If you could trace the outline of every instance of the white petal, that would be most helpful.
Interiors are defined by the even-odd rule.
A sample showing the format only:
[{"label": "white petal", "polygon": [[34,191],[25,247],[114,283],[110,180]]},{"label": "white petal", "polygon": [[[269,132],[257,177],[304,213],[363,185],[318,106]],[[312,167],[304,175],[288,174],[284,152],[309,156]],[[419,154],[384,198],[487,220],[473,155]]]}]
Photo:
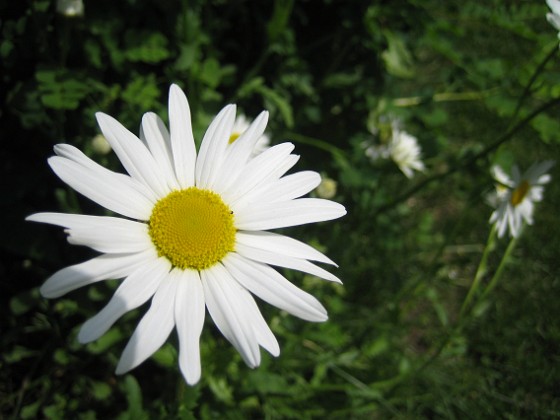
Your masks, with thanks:
[{"label": "white petal", "polygon": [[177,85],[173,84],[170,88],[169,95],[169,111],[170,131],[173,161],[177,179],[182,188],[187,188],[195,185],[195,167],[197,155],[193,134],[191,122],[191,115],[188,101],[183,91]]},{"label": "white petal", "polygon": [[513,180],[509,177],[501,167],[497,165],[494,165],[491,169],[492,174],[493,178],[501,184],[508,186],[513,188],[514,186]]},{"label": "white petal", "polygon": [[321,178],[318,173],[311,171],[303,171],[292,174],[283,177],[259,191],[258,197],[253,201],[258,202],[271,202],[288,201],[302,196],[308,193],[317,187],[321,183]]},{"label": "white petal", "polygon": [[214,181],[219,175],[228,144],[235,117],[235,113],[236,109],[235,105],[228,105],[221,110],[211,123],[205,134],[201,144],[196,164],[196,185],[201,188],[211,188]]},{"label": "white petal", "polygon": [[75,147],[67,144],[58,144],[54,146],[54,150],[57,155],[68,159],[92,171],[93,173],[105,175],[105,177],[112,179],[117,179],[123,184],[145,196],[150,202],[155,203],[158,198],[152,190],[137,180],[132,178],[128,175],[112,171],[100,165],[88,157],[81,151]]},{"label": "white petal", "polygon": [[555,29],[560,30],[560,15],[556,13],[548,13],[547,12],[546,17],[548,21]]},{"label": "white petal", "polygon": [[126,170],[131,176],[150,188],[159,197],[164,197],[170,191],[159,168],[150,152],[138,137],[132,133],[115,119],[108,115],[98,112],[96,116],[99,125],[104,135]]},{"label": "white petal", "polygon": [[283,169],[285,163],[294,147],[292,143],[282,143],[268,149],[250,161],[243,169],[234,183],[231,188],[224,192],[224,195],[229,204],[234,202],[264,182],[277,179],[284,174],[279,172],[279,168]]},{"label": "white petal", "polygon": [[234,253],[230,253],[223,261],[224,265],[234,278],[244,287],[257,296],[269,303],[298,317],[311,322],[321,322],[327,320],[327,313],[325,309],[318,300],[311,295],[298,288],[286,279],[279,273],[267,265],[248,260]]},{"label": "white petal", "polygon": [[220,263],[208,269],[201,272],[202,282],[208,310],[217,327],[230,343],[237,349],[248,366],[254,368],[260,364],[259,344],[252,326],[252,320],[239,291],[240,285],[235,282],[227,270]]},{"label": "white petal", "polygon": [[109,230],[101,231],[96,228],[80,228],[69,231],[68,241],[70,244],[87,246],[99,252],[116,254],[140,252],[154,247],[149,237],[147,225],[138,224],[142,227],[134,231],[128,229],[116,228]]},{"label": "white petal", "polygon": [[227,190],[237,178],[244,168],[251,155],[255,145],[264,132],[268,119],[268,111],[263,111],[243,133],[237,140],[227,148],[226,156],[222,165],[223,169],[220,173],[214,184],[214,188],[217,192],[221,193]]},{"label": "white petal", "polygon": [[542,184],[548,182],[546,174],[554,165],[556,163],[552,160],[548,160],[533,164],[526,172],[523,177],[524,179],[528,180],[531,184],[540,183],[540,178],[544,176]]},{"label": "white petal", "polygon": [[342,283],[337,277],[325,270],[304,259],[284,255],[240,244],[236,244],[236,252],[240,255],[251,260],[277,266],[293,269],[308,273],[324,279],[338,283]]},{"label": "white petal", "polygon": [[193,270],[178,271],[179,278],[175,302],[175,320],[179,341],[179,365],[182,373],[187,383],[191,385],[195,384],[199,381],[201,374],[200,347],[199,342],[205,318],[205,300],[204,293],[199,273]]},{"label": "white petal", "polygon": [[54,151],[58,156],[63,157],[75,162],[88,169],[94,172],[100,172],[114,178],[118,178],[121,182],[125,183],[134,189],[144,194],[149,199],[153,198],[153,192],[137,181],[127,175],[112,171],[100,165],[85,155],[82,151],[71,145],[67,144],[58,144],[54,146]]},{"label": "white petal", "polygon": [[269,232],[255,231],[257,232],[244,232],[240,231],[236,233],[236,241],[237,243],[271,252],[277,253],[281,255],[289,256],[304,259],[317,261],[337,266],[331,259],[307,244],[287,236]]},{"label": "white petal", "polygon": [[513,165],[511,171],[513,182],[513,183],[515,187],[519,186],[520,182],[522,181],[521,174],[519,167],[517,165]]},{"label": "white petal", "polygon": [[347,214],[344,206],[328,200],[311,198],[303,198],[285,202],[273,203],[255,203],[245,208],[240,212],[235,210],[235,224],[238,230],[266,230],[335,219]]},{"label": "white petal", "polygon": [[149,262],[137,269],[122,282],[115,292],[113,296],[106,306],[101,311],[84,323],[79,333],[78,338],[79,342],[86,343],[96,340],[100,337],[124,314],[140,306],[153,296],[162,281],[169,272],[171,267],[168,261],[162,257]]},{"label": "white petal", "polygon": [[268,192],[277,185],[275,184],[282,175],[296,164],[300,157],[296,155],[288,155],[285,159],[279,166],[275,168],[274,172],[270,173],[268,177],[264,178],[253,188],[249,190],[243,195],[238,197],[229,204],[231,208],[235,213],[254,203],[263,202],[260,197],[264,192]]},{"label": "white petal", "polygon": [[91,284],[98,281],[109,279],[116,279],[128,276],[139,267],[145,264],[156,257],[154,250],[149,250],[141,253],[118,255],[120,254],[112,254],[102,255],[82,263],[67,267],[58,271],[47,279],[40,289],[41,294],[45,297],[50,298],[59,297],[71,291],[83,286]]},{"label": "white petal", "polygon": [[550,9],[556,14],[560,15],[560,1],[558,0],[546,0],[546,2]]},{"label": "white petal", "polygon": [[156,114],[149,112],[144,115],[142,121],[142,130],[146,143],[160,170],[162,176],[164,176],[168,186],[171,189],[181,189],[177,180],[173,166],[173,160],[171,152],[171,141],[169,133],[162,120]]},{"label": "white petal", "polygon": [[28,217],[26,220],[53,224],[66,227],[69,235],[68,241],[72,244],[88,246],[100,252],[109,253],[131,253],[143,251],[153,246],[148,234],[148,229],[146,224],[120,218],[56,213],[39,213]]},{"label": "white petal", "polygon": [[260,345],[272,355],[276,357],[280,355],[280,350],[278,342],[263,317],[255,301],[249,292],[243,288],[239,288],[240,297],[245,301],[245,307],[251,320],[251,324],[255,333],[257,339]]},{"label": "white petal", "polygon": [[151,306],[141,320],[126,346],[122,354],[116,369],[116,374],[123,374],[137,366],[143,362],[162,346],[171,332],[175,324],[174,319],[174,303],[177,286],[177,282],[174,277],[168,275],[161,282],[152,300]]},{"label": "white petal", "polygon": [[49,164],[55,173],[67,184],[78,192],[106,208],[120,214],[134,219],[145,220],[149,219],[153,206],[152,202],[137,190],[131,187],[130,183],[125,183],[120,176],[112,176],[110,173],[98,171],[87,168],[76,162],[59,156],[55,156],[48,159]]}]

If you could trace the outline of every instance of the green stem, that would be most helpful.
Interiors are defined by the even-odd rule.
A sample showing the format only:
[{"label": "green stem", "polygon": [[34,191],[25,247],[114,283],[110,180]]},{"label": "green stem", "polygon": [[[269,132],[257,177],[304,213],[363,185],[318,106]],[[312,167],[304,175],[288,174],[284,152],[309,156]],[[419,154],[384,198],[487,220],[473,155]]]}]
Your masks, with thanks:
[{"label": "green stem", "polygon": [[345,152],[341,149],[337,147],[332,145],[325,141],[307,136],[293,132],[286,133],[286,138],[293,140],[299,143],[306,144],[314,147],[320,149],[324,150],[328,152],[336,159],[341,163],[347,163]]},{"label": "green stem", "polygon": [[496,236],[496,230],[495,225],[493,225],[490,232],[482,257],[476,272],[475,276],[468,293],[462,305],[460,312],[460,319],[465,315],[466,311],[480,284],[481,279],[487,271],[487,263],[488,257],[490,253],[493,249]]},{"label": "green stem", "polygon": [[512,238],[511,239],[505,252],[496,271],[494,275],[484,290],[481,296],[481,300],[482,302],[495,287],[499,280],[512,252],[516,245],[521,234],[521,229],[517,236]]},{"label": "green stem", "polygon": [[544,59],[537,67],[533,73],[526,86],[516,105],[516,107],[512,117],[512,121],[516,119],[523,103],[526,98],[530,92],[531,88],[533,84],[536,80],[538,76],[543,70],[546,65],[556,54],[559,49],[557,43],[555,42],[553,47],[550,52],[546,55]]}]

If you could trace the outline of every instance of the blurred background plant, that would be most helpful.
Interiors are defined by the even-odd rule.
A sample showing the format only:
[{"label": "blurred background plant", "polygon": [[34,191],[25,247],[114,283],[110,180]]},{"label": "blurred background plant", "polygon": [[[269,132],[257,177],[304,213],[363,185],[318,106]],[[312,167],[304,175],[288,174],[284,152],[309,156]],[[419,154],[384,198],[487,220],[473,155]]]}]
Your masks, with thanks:
[{"label": "blurred background plant", "polygon": [[[506,238],[487,243],[491,210],[484,197],[495,187],[489,170],[494,163],[509,169],[514,162],[525,168],[537,161],[560,156],[560,60],[556,29],[546,22],[545,1],[408,0],[347,2],[330,0],[266,2],[203,0],[57,2],[47,0],[0,1],[1,114],[2,226],[0,288],[0,416],[6,418],[358,418],[560,418],[560,277],[559,170],[557,164],[535,213],[535,225],[526,228],[512,251]],[[89,250],[68,246],[60,229],[24,224],[23,217],[39,210],[99,214],[100,209],[64,186],[45,164],[56,142],[75,144],[101,164],[121,171],[95,123],[94,111],[108,112],[136,133],[142,113],[153,110],[165,119],[167,90],[172,81],[182,85],[190,100],[196,139],[200,140],[211,118],[225,104],[234,101],[249,119],[265,108],[272,112],[267,132],[272,144],[292,140],[302,160],[297,166],[328,174],[329,181],[316,191],[344,204],[350,213],[342,220],[327,225],[292,229],[295,237],[323,249],[341,266],[335,272],[345,283],[343,287],[290,271],[285,275],[323,301],[331,317],[325,324],[308,324],[263,304],[261,309],[281,343],[282,355],[276,360],[264,354],[262,366],[250,371],[212,325],[202,335],[203,378],[197,387],[186,387],[178,370],[173,339],[141,366],[122,378],[113,374],[117,359],[143,308],[128,315],[96,342],[82,347],[75,338],[80,325],[102,307],[117,283],[105,282],[51,301],[39,297],[38,287],[54,271],[94,255]],[[388,118],[395,118],[418,143],[425,169],[409,180],[390,159],[370,161],[363,146],[376,140],[370,129]],[[459,315],[474,278],[486,286],[499,267],[502,279],[490,293],[474,296],[474,305]]]}]

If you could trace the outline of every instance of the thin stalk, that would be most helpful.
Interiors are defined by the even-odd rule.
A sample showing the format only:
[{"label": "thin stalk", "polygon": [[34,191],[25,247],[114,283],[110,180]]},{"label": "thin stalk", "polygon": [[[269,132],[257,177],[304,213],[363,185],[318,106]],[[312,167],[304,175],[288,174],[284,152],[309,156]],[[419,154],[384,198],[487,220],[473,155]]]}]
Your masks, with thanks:
[{"label": "thin stalk", "polygon": [[460,319],[464,316],[469,305],[471,301],[478,289],[481,280],[484,275],[487,271],[487,263],[488,257],[490,253],[493,249],[496,235],[496,230],[495,225],[493,225],[490,232],[482,257],[477,269],[475,276],[468,293],[462,305],[460,312]]},{"label": "thin stalk", "polygon": [[525,87],[523,92],[518,101],[514,112],[511,120],[515,120],[519,112],[524,101],[527,97],[530,92],[532,86],[541,72],[542,72],[547,63],[554,57],[559,49],[557,43],[555,43],[553,49],[546,55],[544,59],[537,67],[533,73],[529,81]]},{"label": "thin stalk", "polygon": [[341,163],[346,164],[347,160],[345,154],[343,150],[325,141],[307,136],[293,132],[289,132],[285,134],[287,138],[295,141],[302,144],[306,144],[314,147],[328,152]]},{"label": "thin stalk", "polygon": [[505,252],[496,271],[494,275],[482,293],[481,297],[481,301],[485,299],[488,295],[495,287],[499,280],[508,261],[511,254],[517,243],[521,233],[520,231],[519,234],[511,239]]}]

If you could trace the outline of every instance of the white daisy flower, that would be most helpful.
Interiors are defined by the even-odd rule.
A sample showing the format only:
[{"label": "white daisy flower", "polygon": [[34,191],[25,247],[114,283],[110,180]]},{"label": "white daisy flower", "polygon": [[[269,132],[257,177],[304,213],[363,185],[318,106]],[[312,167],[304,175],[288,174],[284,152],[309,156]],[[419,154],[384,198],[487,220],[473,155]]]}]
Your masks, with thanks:
[{"label": "white daisy flower", "polygon": [[421,150],[417,140],[415,137],[394,126],[391,140],[388,146],[388,153],[392,160],[396,163],[400,170],[404,173],[406,177],[411,178],[414,176],[414,171],[424,171],[425,167],[421,159]]},{"label": "white daisy flower", "polygon": [[70,17],[79,17],[84,15],[84,7],[83,0],[57,0],[56,4],[56,8],[57,12],[65,16]]},{"label": "white daisy flower", "polygon": [[546,172],[554,165],[554,161],[544,161],[544,162],[533,164],[523,175],[515,164],[513,167],[511,177],[506,174],[498,165],[492,168],[493,177],[497,182],[496,189],[496,193],[492,201],[495,205],[496,209],[492,214],[489,221],[496,226],[498,237],[502,237],[508,228],[512,237],[517,237],[520,231],[523,220],[530,226],[533,222],[534,203],[541,201],[543,196],[544,185],[550,181],[551,177]]},{"label": "white daisy flower", "polygon": [[370,160],[374,162],[381,159],[387,159],[390,157],[389,150],[387,145],[372,144],[369,142],[365,142],[361,144],[365,149],[365,154]]},{"label": "white daisy flower", "polygon": [[416,138],[403,130],[401,121],[397,119],[393,119],[383,116],[378,126],[372,126],[369,128],[374,137],[378,138],[379,144],[364,143],[365,153],[373,162],[380,159],[391,159],[408,178],[414,177],[414,170],[419,171],[425,170],[424,164],[421,160],[421,149]]},{"label": "white daisy flower", "polygon": [[347,213],[342,205],[328,200],[301,197],[316,187],[321,181],[319,174],[307,170],[283,176],[298,160],[291,143],[279,144],[252,158],[251,154],[267,123],[268,113],[263,111],[235,142],[229,144],[236,112],[235,105],[226,106],[211,123],[196,153],[187,98],[178,86],[171,85],[169,99],[170,131],[154,113],[144,114],[139,139],[110,116],[99,112],[96,116],[100,127],[128,174],[113,172],[97,164],[72,145],[58,144],[48,164],[63,181],[80,193],[123,217],[96,216],[54,213],[40,213],[29,216],[28,220],[63,226],[71,244],[87,246],[103,254],[88,261],[65,268],[52,275],[40,289],[43,296],[54,299],[82,286],[108,279],[124,279],[106,306],[82,326],[78,338],[83,344],[98,339],[125,313],[151,300],[151,304],[123,351],[115,373],[122,374],[136,367],[161,347],[175,326],[179,340],[179,366],[188,384],[196,384],[201,374],[199,340],[207,308],[216,326],[239,352],[246,363],[253,368],[261,364],[260,345],[274,356],[279,356],[279,345],[260,312],[253,295],[304,320],[319,322],[327,320],[327,312],[317,299],[295,286],[269,265],[296,269],[337,283],[341,280],[309,260],[335,265],[333,261],[307,244],[267,230],[335,219]]},{"label": "white daisy flower", "polygon": [[[250,127],[250,123],[246,116],[242,114],[238,114],[236,118],[233,126],[229,141],[230,144],[236,140]],[[259,138],[256,143],[252,152],[252,155],[255,156],[261,153],[265,150],[270,147],[270,140],[269,136],[263,133]]]},{"label": "white daisy flower", "polygon": [[[549,22],[556,30],[560,31],[560,0],[546,0],[547,5],[551,9],[552,13],[547,13],[546,17]],[[558,35],[560,38],[560,33]]]}]

